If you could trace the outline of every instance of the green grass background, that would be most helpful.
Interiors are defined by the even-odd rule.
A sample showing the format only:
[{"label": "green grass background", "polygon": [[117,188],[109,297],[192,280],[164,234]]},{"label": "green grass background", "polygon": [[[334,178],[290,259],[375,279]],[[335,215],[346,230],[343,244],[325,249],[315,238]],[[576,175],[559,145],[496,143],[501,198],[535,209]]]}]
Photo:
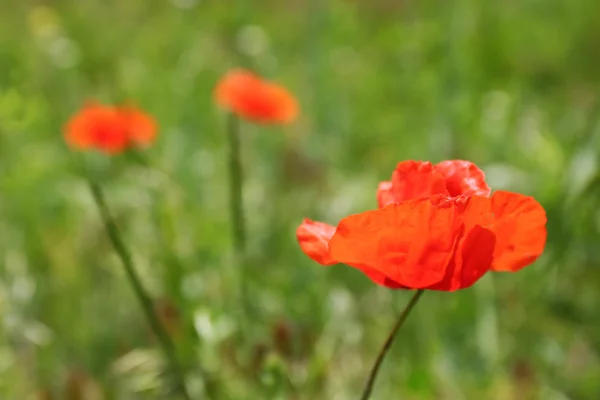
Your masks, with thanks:
[{"label": "green grass background", "polygon": [[[0,16],[0,399],[172,399],[163,360],[107,238],[77,165],[82,159],[100,175],[110,204],[139,269],[177,343],[194,397],[202,399],[203,387],[199,366],[208,372],[214,399],[357,399],[377,351],[411,293],[377,287],[355,270],[341,266],[323,269],[299,250],[293,231],[304,216],[333,223],[348,214],[376,207],[375,189],[401,159],[470,159],[485,169],[491,187],[534,195],[547,209],[549,238],[541,260],[517,274],[489,274],[471,289],[454,293],[428,292],[415,309],[384,365],[372,399],[497,399],[592,400],[600,398],[600,174],[600,3],[596,0],[447,0],[273,0],[269,1],[197,0],[2,0]],[[281,128],[261,128],[244,123],[242,135],[246,181],[245,194],[251,262],[245,274],[249,288],[248,314],[242,314],[239,298],[239,274],[232,262],[227,202],[227,155],[224,116],[213,104],[212,89],[226,70],[241,64],[287,86],[298,97],[303,111],[297,124]],[[160,140],[145,153],[154,168],[147,169],[122,158],[73,154],[62,141],[62,125],[88,98],[113,103],[132,100],[155,116],[160,124]]]}]

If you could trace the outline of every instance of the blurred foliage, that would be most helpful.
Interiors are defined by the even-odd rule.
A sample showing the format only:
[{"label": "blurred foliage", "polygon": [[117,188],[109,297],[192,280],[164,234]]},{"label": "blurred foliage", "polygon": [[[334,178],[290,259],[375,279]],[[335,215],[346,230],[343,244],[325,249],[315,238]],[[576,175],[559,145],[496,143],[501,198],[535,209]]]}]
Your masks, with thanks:
[{"label": "blurred foliage", "polygon": [[[490,274],[470,290],[454,293],[428,292],[399,336],[377,384],[373,399],[600,399],[600,270],[600,168],[600,3],[595,0],[418,1],[408,0],[262,1],[190,0],[52,1],[6,0],[0,18],[0,399],[137,399],[170,398],[162,360],[104,232],[90,196],[75,167],[82,158],[102,172],[109,201],[163,319],[175,339],[188,372],[189,389],[199,398],[208,388],[215,399],[357,399],[370,364],[409,294],[377,287],[358,272],[346,267],[321,268],[300,252],[293,231],[304,216],[335,223],[344,215],[375,207],[375,189],[401,159],[471,159],[483,167],[493,188],[514,190],[535,196],[547,208],[549,236],[546,253],[537,263],[516,274]],[[304,109],[300,122],[284,129],[244,126],[243,144],[252,265],[247,275],[252,296],[252,315],[240,316],[237,275],[230,252],[223,117],[211,103],[214,83],[230,66],[244,65],[291,88]],[[96,155],[73,155],[61,140],[62,123],[88,99],[110,102],[133,100],[157,117],[162,137],[146,154],[153,168]],[[200,379],[199,364],[212,375],[208,387]]]}]

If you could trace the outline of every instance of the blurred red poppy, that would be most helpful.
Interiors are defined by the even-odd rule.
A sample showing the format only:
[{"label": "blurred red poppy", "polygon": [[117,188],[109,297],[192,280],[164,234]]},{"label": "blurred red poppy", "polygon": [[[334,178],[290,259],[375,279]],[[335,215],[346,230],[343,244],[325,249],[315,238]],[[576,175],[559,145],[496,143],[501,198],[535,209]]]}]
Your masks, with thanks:
[{"label": "blurred red poppy", "polygon": [[69,120],[65,127],[65,139],[71,147],[81,150],[94,149],[109,154],[116,154],[132,147],[137,147],[151,144],[155,140],[157,130],[155,121],[152,117],[134,106],[112,106],[95,103],[89,103]]},{"label": "blurred red poppy", "polygon": [[485,175],[474,163],[460,160],[452,160],[433,165],[428,162],[407,161],[399,163],[390,182],[381,182],[377,194],[380,209],[349,216],[341,220],[337,227],[305,219],[297,230],[297,237],[303,252],[322,265],[344,263],[360,270],[376,283],[390,288],[423,289],[453,291],[471,286],[488,271],[517,271],[535,261],[543,252],[546,240],[546,214],[541,205],[532,197],[505,191],[496,191],[490,196],[491,190],[485,182]]},{"label": "blurred red poppy", "polygon": [[227,73],[219,82],[215,90],[215,99],[218,105],[231,111],[241,117],[256,123],[267,124],[285,124],[293,122],[298,116],[298,105],[296,99],[282,86],[263,80],[251,72],[240,69],[234,69]]}]

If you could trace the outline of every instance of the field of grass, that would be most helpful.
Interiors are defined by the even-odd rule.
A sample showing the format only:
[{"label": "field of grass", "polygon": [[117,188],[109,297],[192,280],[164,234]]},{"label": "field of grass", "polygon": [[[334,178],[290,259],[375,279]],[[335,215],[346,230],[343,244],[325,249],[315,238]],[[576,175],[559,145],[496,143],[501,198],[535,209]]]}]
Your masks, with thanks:
[{"label": "field of grass", "polygon": [[[3,0],[0,13],[0,400],[173,399],[165,362],[105,232],[86,183],[77,172],[80,161],[93,166],[138,269],[176,345],[192,397],[218,399],[358,399],[371,364],[410,293],[378,287],[354,269],[341,266],[323,268],[301,253],[294,231],[304,216],[335,224],[342,216],[376,207],[375,190],[401,160],[469,159],[482,166],[493,189],[508,189],[536,197],[548,214],[548,243],[543,257],[518,273],[488,274],[471,289],[450,293],[427,291],[400,333],[378,379],[372,399],[441,400],[594,400],[600,398],[600,4],[597,0],[511,0],[492,2],[469,0],[107,0]],[[224,115],[214,104],[212,93],[218,78],[234,66],[245,66],[288,87],[298,98],[302,109],[297,123],[271,129],[243,123],[242,140],[250,262],[244,274],[249,299],[242,308],[239,297],[240,271],[233,262],[227,198],[227,146]],[[113,104],[131,100],[155,116],[161,128],[157,142],[145,152],[150,168],[121,157],[76,153],[64,145],[62,125],[90,98]]]}]

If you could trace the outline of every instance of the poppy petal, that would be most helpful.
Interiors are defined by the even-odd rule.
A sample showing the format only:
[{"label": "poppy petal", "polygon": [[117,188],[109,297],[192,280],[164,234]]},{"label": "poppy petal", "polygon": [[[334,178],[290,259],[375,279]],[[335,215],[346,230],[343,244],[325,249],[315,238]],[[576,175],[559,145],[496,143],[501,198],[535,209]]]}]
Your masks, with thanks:
[{"label": "poppy petal", "polygon": [[483,228],[493,224],[493,215],[491,209],[491,198],[479,196],[469,197],[465,196],[451,197],[437,196],[430,197],[431,202],[439,207],[448,207],[454,209],[455,217],[456,246],[453,252],[453,257],[446,271],[444,279],[440,282],[428,288],[434,290],[453,291],[469,287],[490,270],[496,237],[490,228]]},{"label": "poppy petal", "polygon": [[352,215],[341,220],[329,245],[331,257],[338,261],[358,268],[365,266],[378,271],[400,285],[412,288],[425,288],[442,280],[452,256],[455,238],[454,211],[451,207],[440,208],[434,205],[427,198],[396,204],[391,204],[381,209]]},{"label": "poppy petal", "polygon": [[82,150],[89,149],[92,145],[93,141],[92,138],[92,133],[89,121],[86,115],[82,111],[71,118],[66,125],[64,130],[65,132],[64,137],[68,145],[74,148]]},{"label": "poppy petal", "polygon": [[492,263],[496,239],[494,232],[477,224],[468,233],[464,240],[460,242],[456,254],[456,258],[455,262],[462,265],[460,273],[460,288],[463,289],[471,286],[490,270]]},{"label": "poppy petal", "polygon": [[377,199],[379,208],[382,208],[386,206],[395,202],[395,199],[392,193],[392,181],[384,181],[379,184],[377,192]]},{"label": "poppy petal", "polygon": [[485,196],[490,196],[491,189],[485,181],[485,173],[472,162],[461,160],[446,160],[435,165],[436,170],[442,173],[446,179],[446,187],[451,197],[463,195],[470,196],[476,195]]},{"label": "poppy petal", "polygon": [[437,194],[442,194],[447,195],[445,176],[438,172],[430,162],[412,161],[406,161],[398,164],[392,176],[392,186],[391,191],[396,203],[408,200],[415,199]]},{"label": "poppy petal", "polygon": [[300,226],[297,228],[296,235],[301,248],[305,254],[315,261],[326,266],[338,263],[334,259],[330,257],[329,242],[334,234],[336,229],[334,226],[305,218]]},{"label": "poppy petal", "polygon": [[454,256],[447,270],[446,275],[442,281],[429,287],[430,290],[453,291],[470,287],[489,271],[492,263],[495,241],[495,234],[490,230],[476,225],[463,237],[458,241],[454,254]]},{"label": "poppy petal", "polygon": [[137,145],[147,145],[153,142],[156,136],[156,121],[149,115],[134,107],[129,106],[120,110],[124,119],[124,123],[127,127],[129,140]]},{"label": "poppy petal", "polygon": [[541,205],[532,197],[505,191],[495,191],[491,199],[495,220],[493,228],[497,238],[492,269],[496,271],[510,271],[515,272],[532,263],[542,254],[545,246],[547,234],[546,225],[547,219],[545,211]]},{"label": "poppy petal", "polygon": [[375,283],[382,286],[392,289],[407,289],[406,287],[391,279],[384,274],[376,270],[366,266],[362,265],[356,265],[351,267],[358,269],[362,272]]},{"label": "poppy petal", "polygon": [[285,89],[281,86],[272,83],[270,84],[265,84],[264,90],[262,94],[264,97],[264,101],[269,105],[266,107],[272,111],[265,114],[270,114],[268,119],[271,121],[264,121],[284,124],[293,122],[298,117],[298,104],[295,98]]}]

